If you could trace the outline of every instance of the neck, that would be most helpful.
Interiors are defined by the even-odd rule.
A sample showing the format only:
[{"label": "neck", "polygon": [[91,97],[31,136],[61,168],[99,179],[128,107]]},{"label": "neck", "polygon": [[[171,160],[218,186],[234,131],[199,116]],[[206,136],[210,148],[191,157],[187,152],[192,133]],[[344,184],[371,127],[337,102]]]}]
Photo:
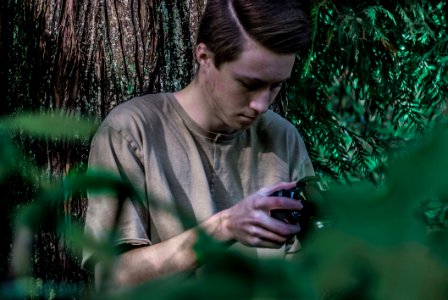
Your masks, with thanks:
[{"label": "neck", "polygon": [[220,133],[229,133],[235,131],[222,124],[215,114],[215,111],[209,100],[204,94],[199,81],[196,77],[190,84],[183,89],[174,93],[174,95],[182,107],[191,118],[195,122],[203,129],[206,131]]}]

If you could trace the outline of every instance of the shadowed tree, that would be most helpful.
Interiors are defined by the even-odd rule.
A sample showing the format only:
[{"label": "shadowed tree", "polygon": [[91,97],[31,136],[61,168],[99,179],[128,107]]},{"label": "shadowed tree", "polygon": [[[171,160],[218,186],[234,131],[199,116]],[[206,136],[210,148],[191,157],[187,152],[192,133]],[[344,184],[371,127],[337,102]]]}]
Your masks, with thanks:
[{"label": "shadowed tree", "polygon": [[[72,116],[87,116],[99,120],[103,119],[112,108],[134,96],[150,92],[169,91],[180,88],[191,80],[194,64],[192,50],[197,26],[205,0],[168,1],[158,0],[107,0],[103,1],[67,0],[33,0],[27,1],[5,0],[0,3],[0,88],[1,116],[10,116],[29,111],[37,112],[60,111]],[[17,145],[44,169],[49,178],[65,175],[75,170],[84,169],[88,154],[88,145],[85,141],[71,142],[62,140],[30,138],[19,134],[14,139]],[[35,237],[34,254],[34,276],[47,280],[78,282],[87,277],[79,268],[79,257],[69,258],[64,249],[64,237],[57,234],[49,228],[42,229]],[[32,201],[37,191],[22,181],[18,175],[9,177],[4,181],[7,202],[1,213],[12,217],[3,219],[2,227],[9,229],[1,249],[1,257],[9,257],[13,214],[18,204]],[[85,210],[85,195],[76,195],[60,208],[65,212],[82,220]],[[7,274],[8,262],[1,261],[0,274]]]}]

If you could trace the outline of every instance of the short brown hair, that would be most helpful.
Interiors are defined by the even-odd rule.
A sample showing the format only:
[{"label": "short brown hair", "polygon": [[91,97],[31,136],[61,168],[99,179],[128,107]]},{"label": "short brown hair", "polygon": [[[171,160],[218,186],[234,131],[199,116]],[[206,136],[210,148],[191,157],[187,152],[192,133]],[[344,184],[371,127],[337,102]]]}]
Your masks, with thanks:
[{"label": "short brown hair", "polygon": [[217,68],[223,63],[236,60],[242,51],[245,40],[245,34],[268,49],[279,54],[291,54],[307,50],[310,42],[311,30],[304,10],[298,0],[208,0],[199,28],[196,44],[203,43],[214,53],[214,63]]}]

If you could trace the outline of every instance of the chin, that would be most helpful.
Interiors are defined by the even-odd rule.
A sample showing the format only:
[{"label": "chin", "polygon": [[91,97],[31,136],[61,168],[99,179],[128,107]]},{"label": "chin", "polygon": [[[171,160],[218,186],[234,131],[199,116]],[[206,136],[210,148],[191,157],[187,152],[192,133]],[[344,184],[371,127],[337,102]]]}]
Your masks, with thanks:
[{"label": "chin", "polygon": [[243,123],[236,124],[233,126],[231,127],[235,130],[243,130],[248,128],[252,126],[253,122],[249,123],[247,123],[241,124]]},{"label": "chin", "polygon": [[250,119],[246,117],[241,117],[243,118],[236,118],[235,120],[231,120],[234,122],[226,122],[226,129],[225,129],[222,131],[231,132],[237,130],[243,130],[248,128],[253,125],[256,119]]}]

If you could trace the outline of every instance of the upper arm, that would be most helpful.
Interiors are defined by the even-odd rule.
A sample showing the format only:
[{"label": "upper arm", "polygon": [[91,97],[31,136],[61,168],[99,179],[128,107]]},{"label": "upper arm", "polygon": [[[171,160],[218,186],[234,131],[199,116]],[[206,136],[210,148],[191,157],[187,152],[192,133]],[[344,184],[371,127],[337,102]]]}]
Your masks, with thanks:
[{"label": "upper arm", "polygon": [[[137,246],[150,244],[150,236],[148,236],[149,219],[146,201],[137,201],[128,196],[123,199],[118,199],[114,187],[110,186],[107,190],[100,192],[88,192],[88,204],[85,222],[85,233],[100,243],[106,243],[113,228],[117,229],[117,238],[111,241],[114,245]],[[144,190],[145,180],[143,166],[137,143],[122,133],[108,126],[102,126],[98,131],[92,141],[89,157],[89,170],[98,170],[105,171],[122,179],[133,186],[137,190]],[[91,271],[96,259],[92,249],[84,248],[83,253],[82,267]]]}]

